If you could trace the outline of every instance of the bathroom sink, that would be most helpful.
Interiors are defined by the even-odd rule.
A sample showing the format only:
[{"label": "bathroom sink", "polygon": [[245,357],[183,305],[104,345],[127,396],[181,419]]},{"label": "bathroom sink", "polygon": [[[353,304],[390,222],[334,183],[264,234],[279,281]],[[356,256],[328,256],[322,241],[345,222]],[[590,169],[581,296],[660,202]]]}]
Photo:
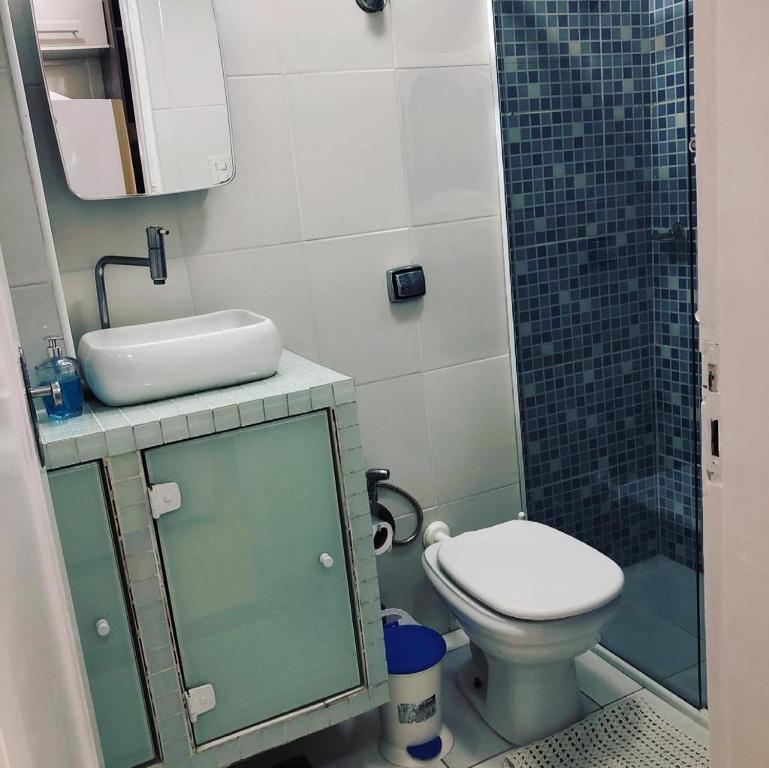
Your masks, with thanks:
[{"label": "bathroom sink", "polygon": [[111,406],[131,405],[268,378],[276,373],[281,351],[280,337],[275,324],[269,319],[245,310],[227,310],[203,315],[166,321],[100,330],[85,334],[80,341],[78,352],[86,379],[93,393],[104,403]]}]

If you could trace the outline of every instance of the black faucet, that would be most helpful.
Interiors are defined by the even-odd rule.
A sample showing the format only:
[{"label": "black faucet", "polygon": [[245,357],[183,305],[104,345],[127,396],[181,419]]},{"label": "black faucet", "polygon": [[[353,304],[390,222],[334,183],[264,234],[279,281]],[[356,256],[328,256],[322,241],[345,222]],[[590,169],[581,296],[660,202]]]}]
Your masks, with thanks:
[{"label": "black faucet", "polygon": [[100,258],[95,267],[95,276],[97,296],[101,327],[102,329],[111,328],[105,280],[105,268],[110,265],[149,267],[154,285],[164,285],[167,278],[167,264],[165,248],[165,237],[170,233],[165,227],[151,226],[147,228],[148,258],[142,258],[108,255]]}]

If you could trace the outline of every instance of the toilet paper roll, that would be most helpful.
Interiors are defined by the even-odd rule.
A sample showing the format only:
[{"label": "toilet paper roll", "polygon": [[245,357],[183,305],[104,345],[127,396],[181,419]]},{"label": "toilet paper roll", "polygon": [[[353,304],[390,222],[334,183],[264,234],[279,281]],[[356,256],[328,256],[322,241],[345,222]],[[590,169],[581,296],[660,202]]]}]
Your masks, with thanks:
[{"label": "toilet paper roll", "polygon": [[377,518],[372,518],[372,525],[374,541],[374,550],[375,556],[379,556],[390,551],[393,543],[394,531],[392,525]]}]

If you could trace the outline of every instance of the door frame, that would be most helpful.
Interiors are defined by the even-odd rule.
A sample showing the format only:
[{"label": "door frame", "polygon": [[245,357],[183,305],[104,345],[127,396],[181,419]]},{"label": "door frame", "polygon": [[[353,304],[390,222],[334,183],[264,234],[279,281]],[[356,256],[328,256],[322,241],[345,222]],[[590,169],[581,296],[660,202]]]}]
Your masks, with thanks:
[{"label": "door frame", "polygon": [[30,422],[19,359],[19,340],[3,258],[0,251],[0,691],[0,768],[49,768],[53,754],[61,768],[98,768],[102,763],[79,638],[76,627],[45,471],[40,467],[34,434]]}]

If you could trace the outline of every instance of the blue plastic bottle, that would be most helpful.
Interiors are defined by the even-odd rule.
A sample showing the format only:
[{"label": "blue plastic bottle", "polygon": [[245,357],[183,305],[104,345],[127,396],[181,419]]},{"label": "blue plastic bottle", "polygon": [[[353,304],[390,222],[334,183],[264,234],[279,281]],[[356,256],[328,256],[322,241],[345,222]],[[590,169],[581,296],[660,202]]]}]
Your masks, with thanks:
[{"label": "blue plastic bottle", "polygon": [[38,384],[42,386],[57,382],[61,389],[62,401],[61,405],[56,405],[50,396],[42,398],[49,418],[53,420],[63,420],[81,415],[83,408],[83,394],[80,365],[78,360],[63,355],[61,349],[62,338],[53,336],[45,339],[48,345],[48,359],[35,368]]}]

